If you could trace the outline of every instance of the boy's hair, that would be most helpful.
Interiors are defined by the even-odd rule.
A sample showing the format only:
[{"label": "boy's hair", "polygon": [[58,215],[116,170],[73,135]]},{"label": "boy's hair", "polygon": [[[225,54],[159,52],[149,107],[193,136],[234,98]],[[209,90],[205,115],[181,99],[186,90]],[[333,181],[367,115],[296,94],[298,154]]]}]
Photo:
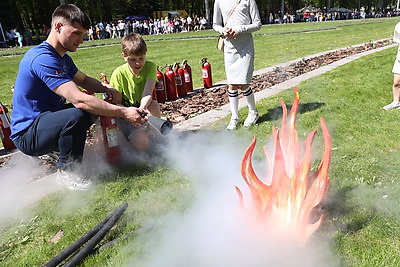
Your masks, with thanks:
[{"label": "boy's hair", "polygon": [[76,22],[77,23],[85,29],[88,30],[90,26],[90,22],[87,16],[76,6],[72,4],[68,4],[64,5],[61,5],[57,7],[54,11],[52,15],[52,20],[53,20],[57,17],[61,17],[68,21],[71,24]]},{"label": "boy's hair", "polygon": [[122,52],[125,56],[134,55],[145,55],[147,52],[147,46],[144,40],[140,34],[135,33],[131,33],[129,34],[124,36],[122,40],[121,47],[122,45]]}]

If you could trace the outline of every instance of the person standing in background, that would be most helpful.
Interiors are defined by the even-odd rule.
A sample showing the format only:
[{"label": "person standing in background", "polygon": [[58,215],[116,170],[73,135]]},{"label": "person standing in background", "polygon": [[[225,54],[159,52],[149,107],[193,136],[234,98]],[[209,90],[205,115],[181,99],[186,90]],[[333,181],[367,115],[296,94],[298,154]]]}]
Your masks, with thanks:
[{"label": "person standing in background", "polygon": [[239,88],[246,99],[249,109],[248,116],[244,122],[244,126],[249,127],[257,122],[259,115],[255,105],[255,98],[251,87],[249,86],[252,78],[254,67],[254,45],[252,32],[259,30],[262,26],[257,5],[255,0],[216,0],[214,4],[213,25],[213,29],[224,36],[224,58],[225,70],[228,82],[228,94],[232,116],[229,124],[226,130],[235,130],[240,121],[238,113]]},{"label": "person standing in background", "polygon": [[[394,77],[393,79],[392,92],[393,101],[389,104],[383,107],[383,109],[387,110],[400,108],[400,47],[399,45],[397,52],[397,53],[392,70]],[[399,44],[400,44],[400,22],[398,22],[395,27],[394,31],[393,42]]]},{"label": "person standing in background", "polygon": [[16,29],[18,28],[15,28],[14,31],[17,43],[18,43],[18,45],[20,48],[23,47],[23,42],[22,44],[23,38],[23,37],[21,33]]}]

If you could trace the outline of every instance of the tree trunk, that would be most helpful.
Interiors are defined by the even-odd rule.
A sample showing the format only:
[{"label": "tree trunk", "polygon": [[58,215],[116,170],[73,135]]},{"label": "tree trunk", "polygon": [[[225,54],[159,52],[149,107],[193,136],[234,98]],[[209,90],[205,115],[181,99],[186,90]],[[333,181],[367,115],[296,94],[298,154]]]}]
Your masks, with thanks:
[{"label": "tree trunk", "polygon": [[208,0],[205,0],[205,10],[207,22],[207,28],[211,28],[210,17],[209,3]]}]

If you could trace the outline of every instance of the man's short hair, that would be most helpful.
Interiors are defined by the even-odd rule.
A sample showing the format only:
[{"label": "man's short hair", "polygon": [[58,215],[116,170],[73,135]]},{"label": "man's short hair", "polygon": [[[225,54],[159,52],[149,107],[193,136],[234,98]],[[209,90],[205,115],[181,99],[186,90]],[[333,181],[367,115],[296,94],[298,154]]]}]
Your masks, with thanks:
[{"label": "man's short hair", "polygon": [[124,36],[122,40],[121,47],[122,45],[122,51],[125,56],[133,55],[137,55],[137,56],[141,55],[145,55],[147,52],[147,46],[144,40],[140,34],[135,33],[131,33],[129,34]]},{"label": "man's short hair", "polygon": [[76,22],[77,23],[85,29],[88,30],[90,26],[90,22],[88,18],[78,7],[73,4],[68,4],[64,5],[61,5],[57,7],[54,11],[52,15],[52,19],[56,18],[57,17],[61,17],[67,20],[71,24]]}]

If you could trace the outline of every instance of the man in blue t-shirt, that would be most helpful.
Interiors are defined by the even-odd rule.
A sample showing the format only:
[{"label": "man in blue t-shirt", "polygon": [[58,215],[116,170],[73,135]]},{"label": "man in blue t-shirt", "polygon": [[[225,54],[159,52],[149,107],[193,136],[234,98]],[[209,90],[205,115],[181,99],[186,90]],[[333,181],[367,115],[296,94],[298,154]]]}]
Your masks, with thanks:
[{"label": "man in blue t-shirt", "polygon": [[[113,88],[104,85],[98,80],[88,76],[78,70],[73,61],[67,52],[74,52],[83,41],[83,37],[87,32],[90,25],[88,18],[79,8],[71,4],[58,6],[52,14],[51,31],[46,41],[28,51],[20,63],[19,69],[14,89],[12,118],[11,119],[12,140],[18,149],[27,155],[36,156],[44,155],[53,151],[59,151],[59,157],[57,165],[59,172],[58,179],[72,189],[87,189],[89,184],[71,173],[74,163],[80,163],[82,159],[86,136],[86,132],[90,125],[91,114],[121,117],[138,127],[147,121],[140,116],[144,111],[139,108],[118,106],[106,102],[98,98],[83,93],[78,87],[82,87],[90,92],[105,93],[116,102],[121,102],[121,94]],[[71,104],[66,104],[67,99]]]}]

